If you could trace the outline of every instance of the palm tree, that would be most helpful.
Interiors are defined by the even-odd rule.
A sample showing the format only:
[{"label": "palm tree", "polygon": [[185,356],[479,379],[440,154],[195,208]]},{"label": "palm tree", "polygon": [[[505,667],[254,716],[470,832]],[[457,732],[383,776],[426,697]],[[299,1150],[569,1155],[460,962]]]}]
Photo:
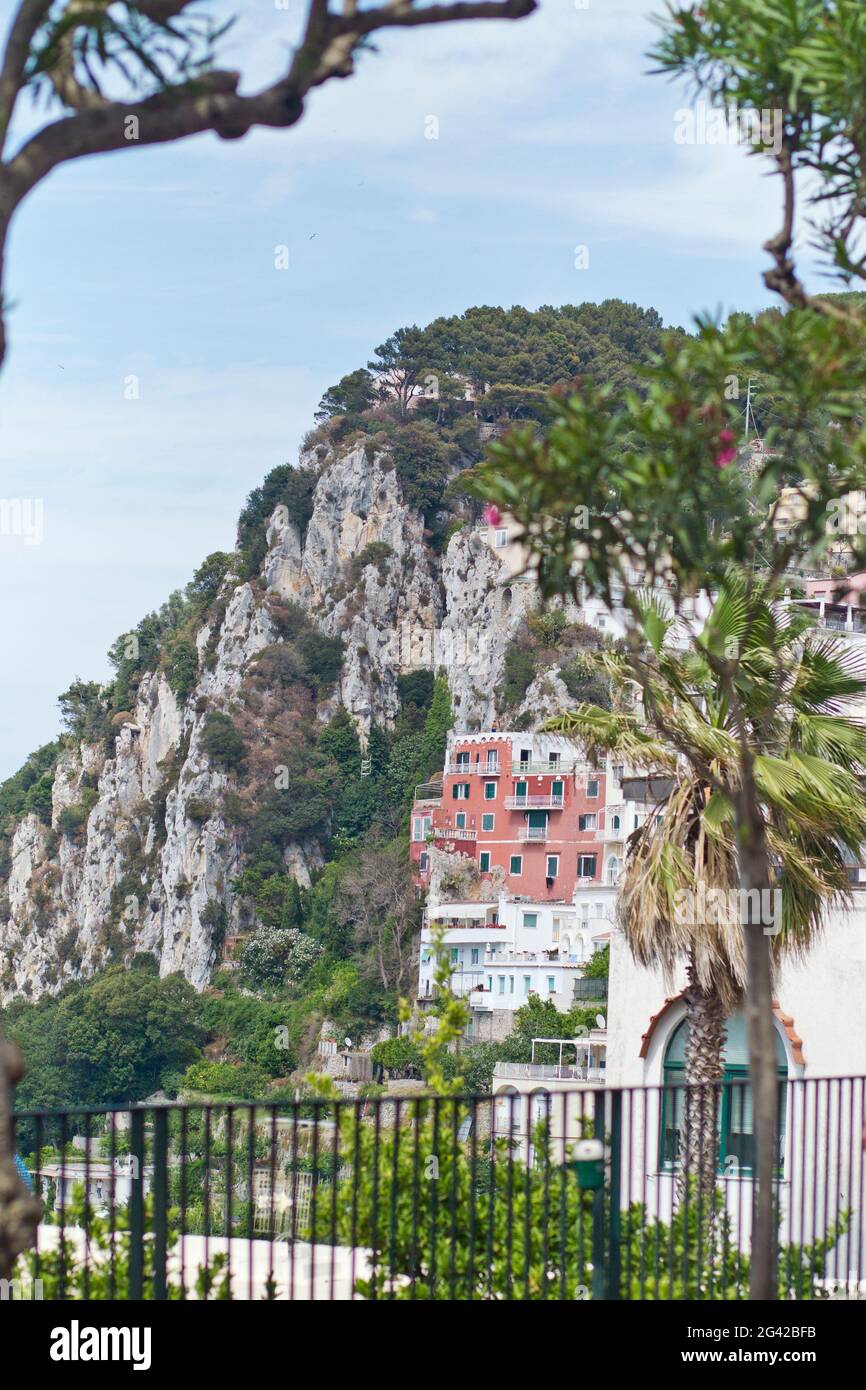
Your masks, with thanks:
[{"label": "palm tree", "polygon": [[[585,704],[545,725],[579,739],[591,755],[610,753],[646,776],[664,778],[663,815],[651,814],[631,836],[618,905],[619,918],[635,960],[646,966],[661,966],[667,976],[686,962],[688,1036],[680,1193],[692,1180],[707,1195],[715,1192],[718,1084],[723,1074],[725,1019],[737,1006],[760,1007],[768,1020],[771,992],[761,1001],[747,997],[747,933],[769,932],[771,971],[783,955],[804,956],[819,933],[830,901],[849,897],[848,865],[866,840],[866,807],[861,780],[866,770],[866,728],[856,716],[856,702],[866,697],[866,661],[842,641],[817,631],[804,610],[772,603],[761,583],[728,574],[702,631],[684,644],[681,623],[656,595],[639,595],[637,609],[639,641],[629,654],[609,650],[595,658],[621,699],[619,712]],[[759,815],[769,852],[771,889],[780,908],[770,923],[743,900],[735,813],[744,752],[753,766]],[[775,1109],[762,1117],[771,1143],[776,1132]],[[772,1073],[772,1096],[776,1093],[775,1057],[760,1059]],[[760,1095],[752,1063],[757,1125]]]}]

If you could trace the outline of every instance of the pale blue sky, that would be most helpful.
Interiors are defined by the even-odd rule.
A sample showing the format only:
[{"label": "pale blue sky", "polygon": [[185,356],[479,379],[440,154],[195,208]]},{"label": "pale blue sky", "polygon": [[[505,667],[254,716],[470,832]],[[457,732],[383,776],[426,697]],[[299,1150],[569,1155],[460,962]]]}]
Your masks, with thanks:
[{"label": "pale blue sky", "polygon": [[[58,731],[56,698],[74,676],[106,678],[110,643],[185,581],[207,552],[232,546],[236,516],[248,491],[276,464],[292,460],[324,388],[355,367],[395,328],[481,303],[539,305],[618,297],[656,307],[668,321],[687,323],[695,310],[763,305],[761,243],[774,227],[777,194],[758,163],[734,148],[682,146],[673,142],[674,114],[686,96],[646,70],[652,0],[543,0],[540,13],[518,24],[477,24],[382,36],[353,79],[317,91],[300,126],[227,144],[205,136],[180,146],[126,151],[57,171],[17,217],[10,250],[11,355],[0,383],[0,496],[44,498],[46,535],[39,547],[0,537],[0,616],[7,654],[0,698],[0,777]],[[293,36],[300,0],[281,13],[271,0],[240,1],[241,15],[224,60],[262,78],[279,71]],[[141,399],[124,400],[124,377],[139,376]],[[277,244],[290,246],[290,270],[273,268]],[[589,246],[589,269],[573,268],[577,244]],[[425,119],[438,117],[439,140],[425,139]]]}]

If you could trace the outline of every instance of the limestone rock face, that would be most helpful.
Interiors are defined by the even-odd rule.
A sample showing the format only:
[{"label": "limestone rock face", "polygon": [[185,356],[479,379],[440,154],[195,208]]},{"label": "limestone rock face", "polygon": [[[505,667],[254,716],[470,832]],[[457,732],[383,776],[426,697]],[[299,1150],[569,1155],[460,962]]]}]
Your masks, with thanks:
[{"label": "limestone rock face", "polygon": [[[258,576],[246,583],[230,575],[224,582],[224,615],[216,631],[205,625],[196,636],[199,666],[194,689],[180,702],[162,672],[148,672],[139,685],[135,707],[110,741],[69,747],[60,758],[54,779],[50,826],[31,813],[15,827],[6,882],[0,878],[0,1003],[22,994],[34,998],[138,951],[151,952],[163,974],[178,970],[200,989],[208,983],[220,956],[222,935],[238,929],[240,911],[231,885],[244,866],[242,835],[223,815],[227,775],[209,759],[202,738],[209,712],[244,708],[246,675],[259,652],[282,640],[269,608],[271,596],[299,605],[324,633],[342,637],[346,652],[337,686],[318,704],[319,719],[328,719],[342,704],[365,737],[374,722],[389,727],[399,711],[397,677],[420,667],[445,672],[450,682],[457,727],[476,728],[491,724],[507,643],[535,598],[532,584],[509,580],[498,558],[467,526],[452,536],[443,554],[430,544],[421,514],[405,502],[389,456],[354,444],[320,458],[311,516],[303,534],[279,506],[266,526],[267,551]],[[305,840],[286,848],[286,869],[304,884],[323,858],[320,844]]]}]

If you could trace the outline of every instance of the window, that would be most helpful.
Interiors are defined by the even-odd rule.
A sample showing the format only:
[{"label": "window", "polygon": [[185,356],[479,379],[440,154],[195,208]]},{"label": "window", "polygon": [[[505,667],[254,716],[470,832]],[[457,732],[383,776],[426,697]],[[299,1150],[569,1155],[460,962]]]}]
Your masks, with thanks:
[{"label": "window", "polygon": [[479,861],[479,868],[481,873],[486,873],[490,871],[491,863],[491,852],[486,850],[480,852]]},{"label": "window", "polygon": [[551,794],[553,799],[562,802],[564,794],[564,783],[560,780],[553,780],[551,788]]},{"label": "window", "polygon": [[452,798],[456,800],[465,800],[469,798],[470,783],[459,782],[452,785]]},{"label": "window", "polygon": [[521,749],[519,756],[520,765],[525,768],[531,763],[531,749]]},{"label": "window", "polygon": [[422,851],[419,857],[419,871],[422,873],[426,872],[428,865],[428,855],[426,851]]},{"label": "window", "polygon": [[522,875],[522,855],[510,855],[509,872],[512,875]]},{"label": "window", "polygon": [[515,797],[525,798],[527,794],[527,785],[526,781],[517,781],[515,784]]},{"label": "window", "polygon": [[487,976],[487,990],[492,993],[492,982],[493,984],[492,976]]},{"label": "window", "polygon": [[624,765],[620,764],[612,764],[611,771],[612,779],[618,784],[622,782],[624,774]]},{"label": "window", "polygon": [[487,767],[490,769],[498,769],[499,763],[499,755],[497,750],[487,750]]},{"label": "window", "polygon": [[423,819],[419,816],[413,817],[413,826],[412,839],[416,842],[423,839]]},{"label": "window", "polygon": [[535,929],[537,926],[537,913],[523,913],[522,920],[523,929]]},{"label": "window", "polygon": [[546,859],[546,878],[554,879],[558,876],[559,862],[559,855],[548,855]]},{"label": "window", "polygon": [[597,778],[587,780],[587,798],[596,798],[599,794],[599,782]]},{"label": "window", "polygon": [[485,781],[484,786],[484,799],[487,800],[495,799],[496,795],[497,783],[494,781]]},{"label": "window", "polygon": [[466,829],[466,812],[458,812],[455,817],[456,829]]},{"label": "window", "polygon": [[557,752],[550,752],[548,756],[548,760],[550,768],[556,768],[559,766],[560,758],[560,754]]},{"label": "window", "polygon": [[619,877],[620,869],[619,860],[617,856],[611,856],[607,862],[607,883],[611,886],[616,886]]},{"label": "window", "polygon": [[497,1093],[495,1105],[495,1134],[520,1133],[522,1118],[523,1099],[513,1087],[507,1086]]},{"label": "window", "polygon": [[619,814],[614,814],[611,818],[611,829],[618,832],[621,828],[621,818]]},{"label": "window", "polygon": [[483,832],[491,832],[494,830],[495,820],[495,815],[492,813],[482,813],[481,828]]},{"label": "window", "polygon": [[471,964],[476,966],[479,962],[479,948],[474,946],[471,950]]},{"label": "window", "polygon": [[452,963],[458,962],[459,958],[459,948],[451,948],[450,953],[450,958]]},{"label": "window", "polygon": [[497,529],[495,533],[495,548],[503,548],[507,546],[508,542],[508,533],[507,529],[503,528],[501,529]]},{"label": "window", "polygon": [[552,920],[552,939],[554,942],[558,942],[560,938],[561,918],[555,915]]},{"label": "window", "polygon": [[[755,1143],[751,1086],[743,1083],[748,1080],[748,1051],[745,1017],[736,1013],[727,1021],[723,1061],[724,1067],[721,1105],[717,1125],[719,1137],[718,1164],[721,1172],[751,1172],[754,1165]],[[684,1095],[686,1050],[688,1041],[688,1022],[684,1019],[673,1032],[665,1053],[663,1085],[677,1089],[664,1091],[660,1140],[661,1163],[668,1168],[676,1166],[679,1158],[685,1117]],[[786,1113],[786,1087],[780,1086],[780,1103],[777,1158],[779,1174],[783,1169]],[[778,1079],[783,1082],[787,1077],[787,1064],[784,1046],[778,1030],[774,1029]],[[741,1083],[728,1086],[725,1082]]]},{"label": "window", "polygon": [[595,830],[597,818],[596,813],[586,813],[579,816],[578,827],[579,831]]},{"label": "window", "polygon": [[577,867],[578,877],[583,878],[594,878],[596,874],[597,855],[582,855],[578,856]]},{"label": "window", "polygon": [[549,976],[547,979],[547,983],[548,993],[555,993],[555,977]]},{"label": "window", "polygon": [[512,994],[514,993],[515,980],[515,976],[509,976],[509,993]]},{"label": "window", "polygon": [[503,996],[505,992],[505,976],[498,976],[498,993]]},{"label": "window", "polygon": [[525,996],[529,996],[531,985],[531,976],[523,976],[523,992]]}]

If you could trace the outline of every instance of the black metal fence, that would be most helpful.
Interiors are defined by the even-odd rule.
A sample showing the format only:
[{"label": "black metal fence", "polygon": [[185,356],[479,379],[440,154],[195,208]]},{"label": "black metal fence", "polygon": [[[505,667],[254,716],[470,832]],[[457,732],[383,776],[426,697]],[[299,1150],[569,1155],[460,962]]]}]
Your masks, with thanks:
[{"label": "black metal fence", "polygon": [[[752,1198],[753,1133],[749,1085],[731,1081],[714,1088],[581,1089],[566,1081],[522,1080],[519,1090],[497,1079],[498,1094],[475,1097],[383,1097],[365,1100],[303,1100],[293,1104],[185,1104],[16,1114],[14,1142],[44,1207],[36,1248],[20,1260],[4,1297],[58,1299],[654,1299],[734,1299],[747,1297]],[[776,1191],[780,1289],[785,1299],[866,1298],[865,1078],[781,1082]]]}]

